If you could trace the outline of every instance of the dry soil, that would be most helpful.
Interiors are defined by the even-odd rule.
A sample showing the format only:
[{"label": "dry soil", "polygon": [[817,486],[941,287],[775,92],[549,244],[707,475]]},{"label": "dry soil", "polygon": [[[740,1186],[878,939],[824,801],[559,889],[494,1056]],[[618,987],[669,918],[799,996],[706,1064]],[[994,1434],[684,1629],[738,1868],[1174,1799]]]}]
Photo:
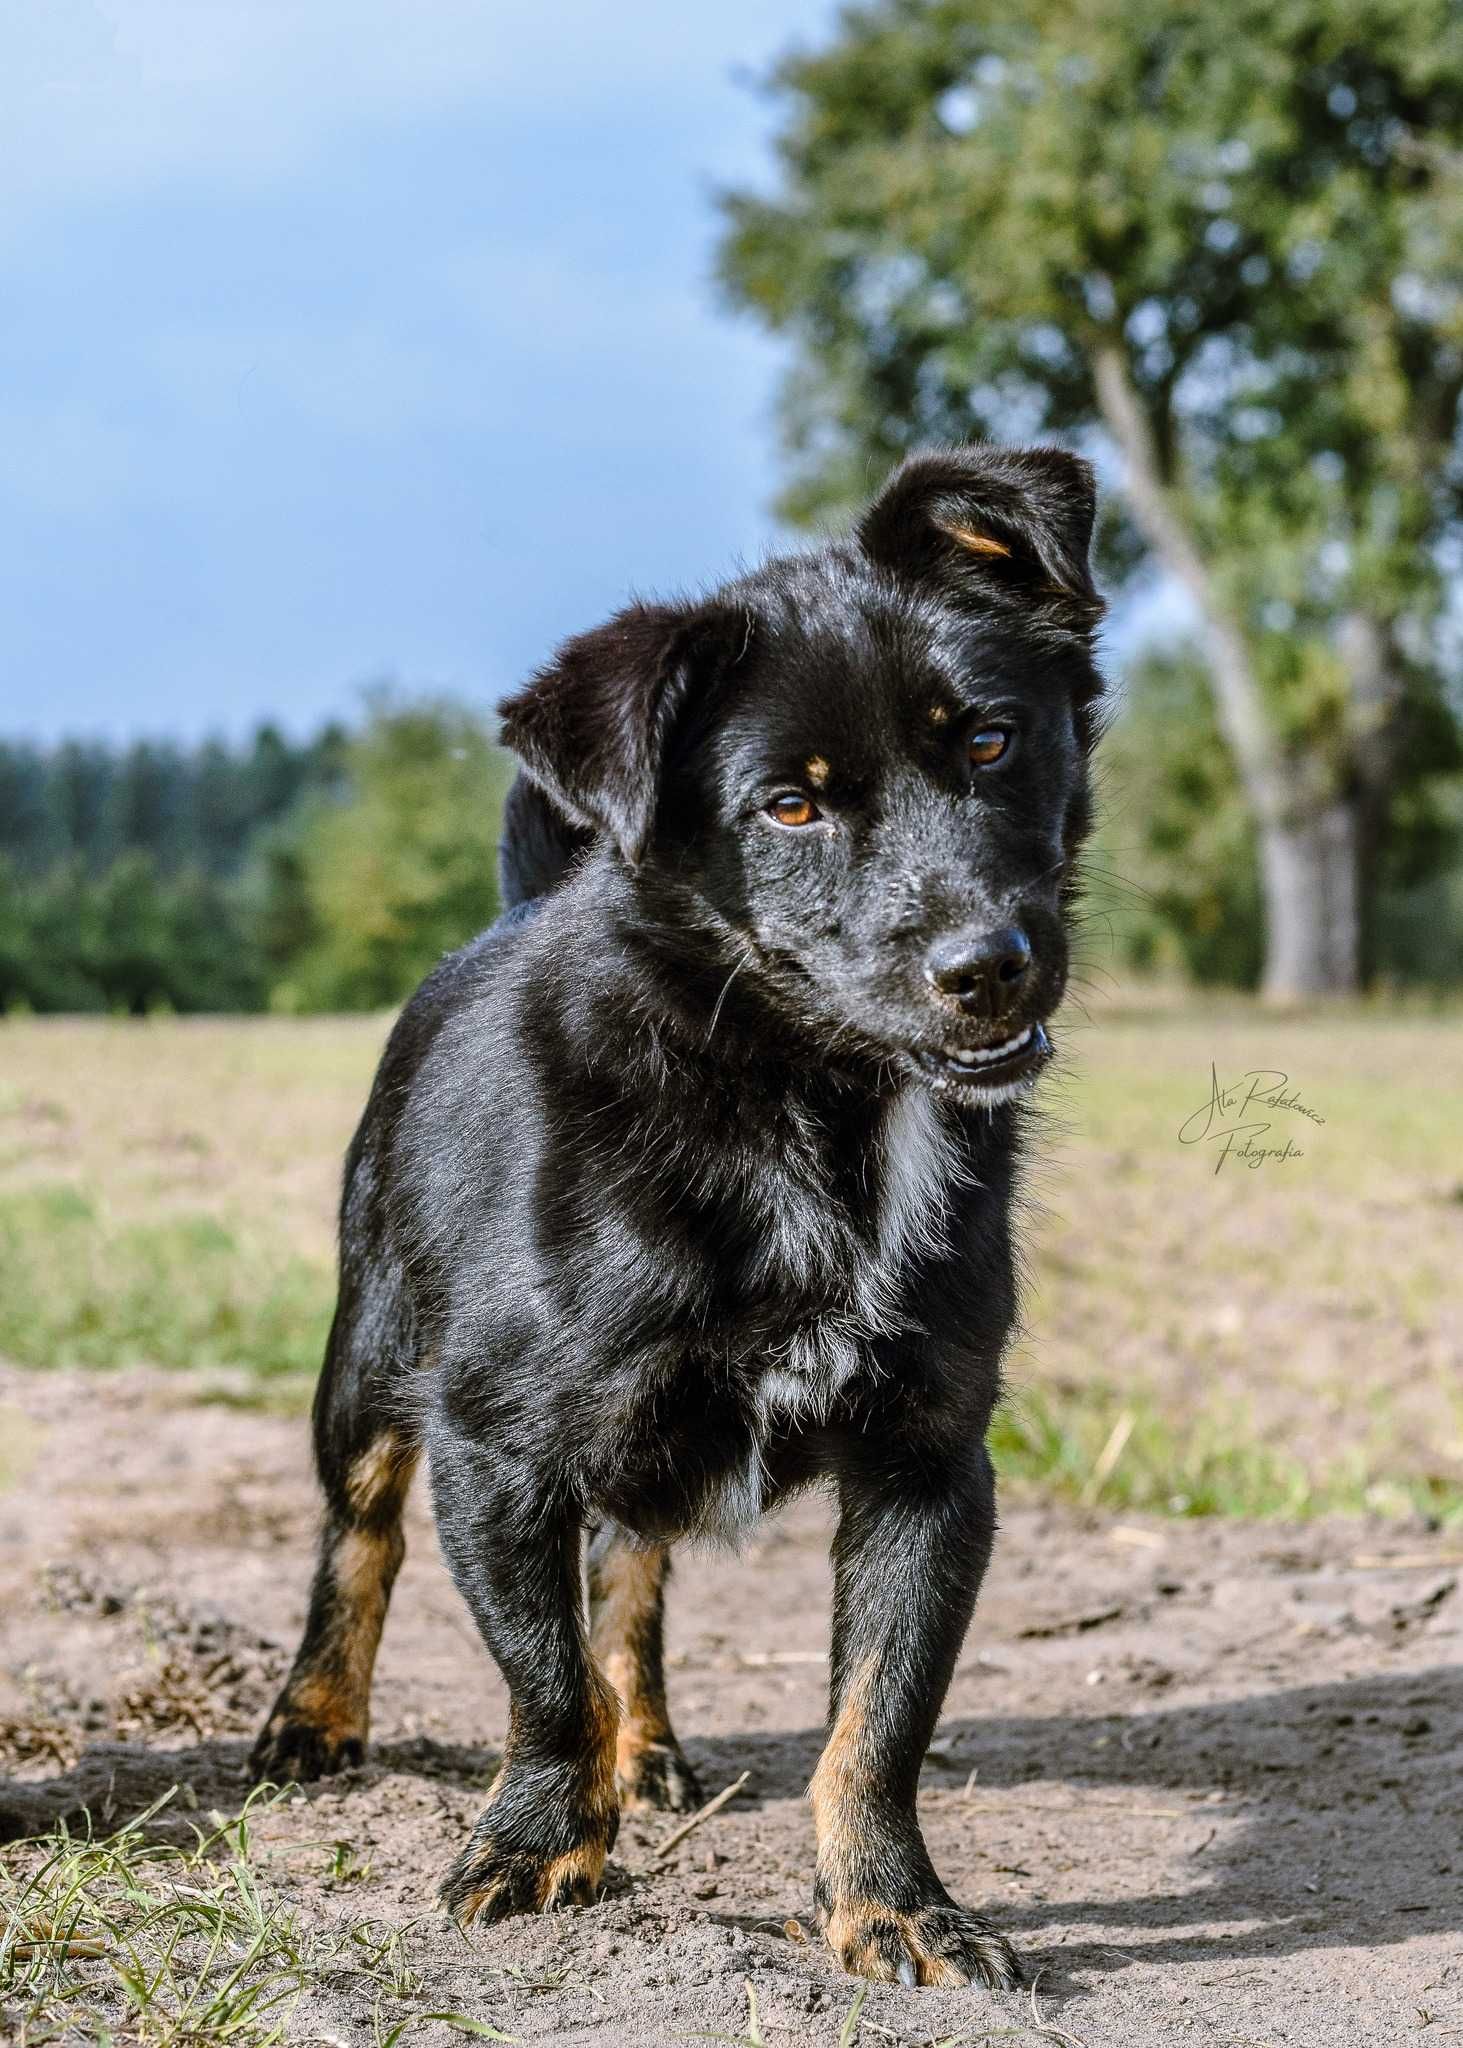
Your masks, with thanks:
[{"label": "dry soil", "polygon": [[[1061,2040],[1101,2048],[1180,2042],[1323,2047],[1463,2036],[1463,1547],[1422,1529],[1347,1521],[1292,1526],[1126,1519],[1009,1502],[995,1564],[923,1775],[922,1817],[936,1863],[955,1895],[990,1911],[1018,1943],[1050,2034],[1033,2033],[1031,1996],[871,1988],[859,2040]],[[827,1646],[827,1509],[811,1500],[765,1528],[740,1556],[689,1552],[678,1564],[670,1621],[672,1703],[686,1747],[709,1790],[750,1773],[744,1793],[664,1860],[655,1855],[670,1822],[628,1820],[597,1906],[458,1937],[433,1911],[433,1884],[481,1802],[505,1728],[505,1693],[444,1572],[421,1502],[381,1657],[370,1760],[271,1816],[262,1831],[271,1881],[309,1917],[414,1920],[421,2010],[465,2010],[529,2042],[672,2043],[701,2030],[742,2033],[751,1981],[766,2042],[835,2042],[855,1991],[812,1932],[807,1782],[818,1752]],[[202,1810],[239,1804],[243,1755],[301,1621],[313,1503],[303,1424],[194,1402],[176,1376],[0,1373],[8,1482],[0,1497],[0,1837],[25,1836],[83,1811],[113,1826],[177,1783]],[[296,2037],[368,2043],[371,2017],[349,1990],[323,1985],[296,2010]],[[412,2041],[463,2037],[424,2025]]]}]

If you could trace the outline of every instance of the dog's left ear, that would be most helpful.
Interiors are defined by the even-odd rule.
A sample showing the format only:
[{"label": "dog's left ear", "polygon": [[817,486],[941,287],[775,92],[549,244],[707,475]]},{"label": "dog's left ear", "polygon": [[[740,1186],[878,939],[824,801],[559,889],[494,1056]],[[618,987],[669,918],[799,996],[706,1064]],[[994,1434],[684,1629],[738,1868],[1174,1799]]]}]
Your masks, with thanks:
[{"label": "dog's left ear", "polygon": [[642,858],[654,823],[663,757],[676,718],[697,694],[745,651],[750,631],[748,618],[725,607],[633,604],[600,627],[569,640],[524,689],[501,705],[503,743],[518,754],[530,776],[573,822],[612,837],[632,867]]},{"label": "dog's left ear", "polygon": [[926,451],[904,461],[858,524],[857,538],[869,557],[897,574],[919,581],[932,581],[954,597],[1009,598],[1045,609],[1055,622],[1086,634],[1095,626],[1104,608],[1091,576],[1089,557],[1096,506],[1095,480],[1089,463],[1063,450],[976,445]]}]

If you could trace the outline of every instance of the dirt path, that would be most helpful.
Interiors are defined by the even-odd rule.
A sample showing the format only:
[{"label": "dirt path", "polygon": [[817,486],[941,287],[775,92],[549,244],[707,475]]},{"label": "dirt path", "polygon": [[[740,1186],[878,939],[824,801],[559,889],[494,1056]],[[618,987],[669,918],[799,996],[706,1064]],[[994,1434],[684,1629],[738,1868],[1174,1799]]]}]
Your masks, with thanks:
[{"label": "dirt path", "polygon": [[[1085,2048],[1146,2048],[1150,2042],[1364,2044],[1463,2037],[1463,1561],[1459,1544],[1387,1526],[1125,1522],[1015,1505],[922,1782],[922,1813],[935,1861],[956,1896],[984,1904],[1020,1944],[1048,2019]],[[301,1424],[180,1402],[176,1378],[0,1375],[0,1837],[29,1833],[83,1807],[115,1823],[177,1781],[205,1808],[238,1805],[242,1752],[299,1624],[312,1504]],[[517,1921],[464,1942],[431,1916],[415,1936],[422,2010],[469,2010],[528,2042],[672,2043],[699,2028],[741,2033],[752,1980],[767,2042],[835,2042],[855,1988],[820,1947],[783,1931],[793,1918],[808,1927],[811,1829],[802,1794],[818,1749],[827,1638],[826,1516],[810,1503],[765,1530],[740,1558],[690,1554],[679,1567],[671,1624],[673,1702],[686,1746],[709,1788],[751,1772],[746,1793],[661,1863],[653,1853],[667,1826],[626,1822],[601,1904],[549,1920]],[[406,1920],[429,1911],[434,1879],[479,1803],[505,1723],[505,1694],[444,1577],[421,1509],[383,1650],[372,1760],[268,1822],[273,1879],[311,1915]],[[1035,2039],[1029,2000],[874,1986],[860,2040]],[[297,2035],[368,2043],[371,2025],[348,1991],[323,1985],[296,2013]],[[325,1874],[338,1841],[369,1871],[345,1884]],[[411,2040],[462,2038],[425,2025]]]}]

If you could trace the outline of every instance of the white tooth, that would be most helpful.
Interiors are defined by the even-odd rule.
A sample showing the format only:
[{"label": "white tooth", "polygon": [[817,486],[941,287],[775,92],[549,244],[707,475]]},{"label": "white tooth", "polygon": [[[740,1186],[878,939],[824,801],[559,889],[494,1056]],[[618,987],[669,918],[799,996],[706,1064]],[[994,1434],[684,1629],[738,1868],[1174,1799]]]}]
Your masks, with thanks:
[{"label": "white tooth", "polygon": [[1031,1036],[1031,1028],[1027,1027],[1020,1033],[995,1047],[986,1050],[977,1056],[983,1061],[992,1062],[1006,1058],[1026,1044]]},{"label": "white tooth", "polygon": [[979,1064],[994,1063],[1006,1058],[1026,1045],[1032,1039],[1033,1027],[1027,1027],[1013,1037],[993,1047],[969,1050],[946,1048],[946,1056],[967,1067]]}]

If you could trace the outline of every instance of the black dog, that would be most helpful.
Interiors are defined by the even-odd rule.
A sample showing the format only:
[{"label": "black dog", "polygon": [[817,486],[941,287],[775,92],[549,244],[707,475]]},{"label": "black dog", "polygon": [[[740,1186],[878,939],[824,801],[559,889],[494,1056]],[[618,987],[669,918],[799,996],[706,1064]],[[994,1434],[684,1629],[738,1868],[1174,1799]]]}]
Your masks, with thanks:
[{"label": "black dog", "polygon": [[567,646],[505,709],[504,737],[524,762],[504,831],[505,919],[433,972],[396,1024],[346,1165],[338,1306],[314,1414],[327,1508],[304,1643],[254,1755],[261,1774],[310,1776],[361,1759],[374,1654],[401,1548],[402,1497],[424,1446],[445,1557],[512,1694],[507,1748],[486,1810],[444,1880],[443,1900],[463,1922],[593,1900],[623,1803],[690,1808],[699,1791],[667,1718],[661,1659],[662,1596],[674,1539],[735,1534],[796,1488],[829,1480],[839,1503],[829,1737],[813,1782],[819,1922],[849,1970],[910,1983],[1014,1982],[1006,1940],[943,1890],[916,1823],[916,1782],[992,1544],[994,1483],[984,1440],[1016,1304],[1011,1212],[1023,1129],[1018,1099],[1051,1051],[1043,1026],[1064,993],[1074,854],[1089,824],[1088,767],[1099,687],[1089,644],[1101,608],[1087,566],[1095,498],[1088,468],[1063,452],[975,448],[917,456],[898,471],[847,542],[770,564],[700,603],[634,606]]}]

